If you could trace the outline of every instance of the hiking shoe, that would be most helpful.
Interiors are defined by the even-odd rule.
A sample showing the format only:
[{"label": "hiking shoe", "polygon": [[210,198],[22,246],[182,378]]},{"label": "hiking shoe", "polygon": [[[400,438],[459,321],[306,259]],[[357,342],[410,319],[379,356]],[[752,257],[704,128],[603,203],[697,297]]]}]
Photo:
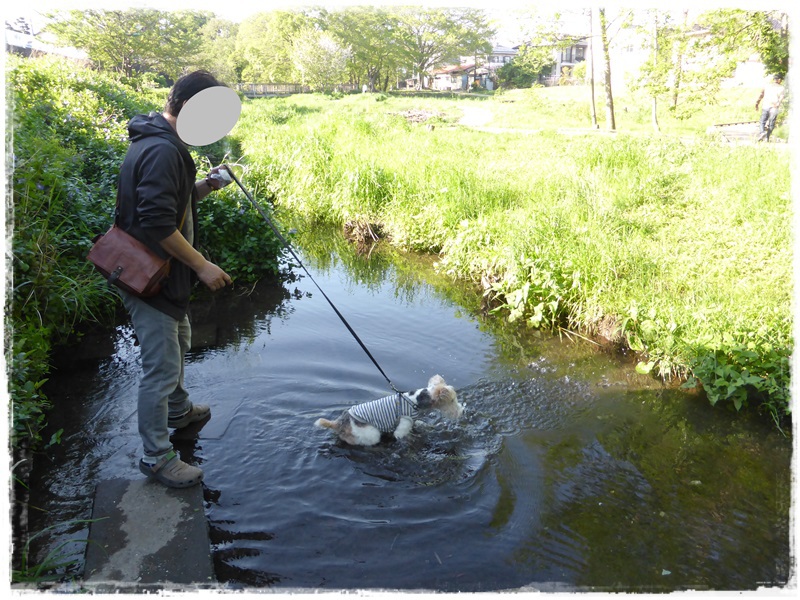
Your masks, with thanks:
[{"label": "hiking shoe", "polygon": [[168,428],[180,429],[185,427],[190,424],[210,418],[210,407],[206,405],[192,405],[192,408],[185,414],[179,417],[170,417],[168,420]]},{"label": "hiking shoe", "polygon": [[200,483],[203,479],[203,471],[180,460],[174,450],[168,453],[154,464],[150,464],[141,459],[139,463],[139,468],[141,472],[151,478],[156,480],[169,487],[178,488],[184,488],[193,486]]}]

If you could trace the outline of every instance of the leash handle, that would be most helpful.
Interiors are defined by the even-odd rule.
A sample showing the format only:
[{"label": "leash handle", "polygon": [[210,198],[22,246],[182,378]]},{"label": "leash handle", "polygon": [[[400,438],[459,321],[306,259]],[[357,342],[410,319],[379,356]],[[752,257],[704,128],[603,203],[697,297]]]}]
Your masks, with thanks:
[{"label": "leash handle", "polygon": [[266,213],[240,181],[227,164],[223,166],[230,174],[232,178],[258,212],[267,223],[278,238],[305,272],[335,312],[347,329],[389,384],[392,390],[396,392],[405,398],[404,394],[397,389],[352,327],[316,281],[300,259],[284,236],[280,232]]}]

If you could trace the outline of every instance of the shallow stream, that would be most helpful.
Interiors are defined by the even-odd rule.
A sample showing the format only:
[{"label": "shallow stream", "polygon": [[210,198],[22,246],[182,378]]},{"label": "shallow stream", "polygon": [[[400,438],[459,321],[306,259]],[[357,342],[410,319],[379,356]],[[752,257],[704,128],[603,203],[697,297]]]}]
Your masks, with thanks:
[{"label": "shallow stream", "polygon": [[[434,275],[427,261],[346,251],[305,259],[313,276],[343,314],[399,389],[416,389],[437,372],[456,388],[467,409],[459,423],[448,423],[434,414],[422,418],[412,437],[366,449],[348,447],[312,425],[318,416],[335,417],[347,406],[388,394],[387,384],[307,276],[281,286],[239,287],[194,306],[194,347],[188,360],[186,382],[195,402],[211,404],[213,417],[195,440],[174,440],[183,458],[205,470],[204,495],[217,579],[233,589],[387,589],[462,592],[532,589],[550,590],[665,591],[681,589],[749,590],[785,584],[790,574],[791,442],[761,420],[729,414],[693,394],[637,374],[630,363],[603,352],[587,341],[516,331],[459,300],[470,295]],[[36,463],[31,501],[44,512],[34,514],[34,529],[56,525],[46,540],[51,546],[86,535],[94,485],[105,478],[136,478],[140,444],[136,430],[137,347],[129,329],[123,324],[107,339],[108,349],[100,358],[80,359],[81,348],[74,348],[51,379],[48,393],[58,407],[50,423],[65,432],[50,461]],[[63,550],[80,564],[84,544],[67,542]]]}]

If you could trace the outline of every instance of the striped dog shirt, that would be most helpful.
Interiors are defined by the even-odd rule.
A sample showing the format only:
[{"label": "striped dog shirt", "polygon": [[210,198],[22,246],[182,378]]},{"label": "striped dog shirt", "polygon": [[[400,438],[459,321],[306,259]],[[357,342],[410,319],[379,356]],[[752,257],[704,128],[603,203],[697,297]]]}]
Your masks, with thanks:
[{"label": "striped dog shirt", "polygon": [[376,400],[351,407],[348,412],[355,420],[361,423],[368,423],[373,425],[382,432],[388,433],[394,431],[401,417],[415,418],[418,414],[417,407],[409,400],[404,398],[399,394],[393,394]]}]

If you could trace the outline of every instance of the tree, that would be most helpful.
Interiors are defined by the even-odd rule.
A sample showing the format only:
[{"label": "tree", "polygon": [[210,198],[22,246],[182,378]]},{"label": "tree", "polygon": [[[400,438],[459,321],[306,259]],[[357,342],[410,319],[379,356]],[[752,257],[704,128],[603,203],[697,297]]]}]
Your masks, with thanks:
[{"label": "tree", "polygon": [[223,19],[215,18],[210,20],[200,28],[199,35],[202,41],[200,53],[197,59],[197,67],[209,70],[220,80],[230,85],[241,81],[241,74],[243,67],[243,62],[236,51],[236,42],[239,26],[238,24]]},{"label": "tree", "polygon": [[350,48],[352,52],[349,64],[350,80],[359,85],[364,81],[372,92],[377,89],[388,89],[390,78],[396,71],[402,60],[395,37],[397,33],[398,24],[396,16],[384,7],[360,6],[324,14],[322,18],[322,27],[337,38],[343,46]]},{"label": "tree", "polygon": [[126,76],[147,72],[161,73],[171,79],[177,78],[198,53],[201,41],[197,33],[198,28],[211,18],[211,14],[191,11],[167,12],[151,9],[132,9],[125,11],[89,10],[85,11],[76,10],[50,15],[52,20],[45,30],[52,32],[61,43],[85,50],[89,58],[98,69],[119,72]]},{"label": "tree", "polygon": [[293,57],[294,65],[301,77],[301,82],[317,91],[328,91],[333,89],[335,85],[342,82],[342,74],[346,72],[347,64],[351,57],[351,50],[342,46],[329,34],[310,27],[295,39],[293,46]]},{"label": "tree", "polygon": [[267,13],[260,13],[248,19],[240,25],[235,45],[241,66],[241,80],[252,82],[278,82],[283,83],[296,81],[299,77],[293,61],[293,46],[298,36],[313,24],[313,20],[303,11],[274,11]]},{"label": "tree", "polygon": [[396,39],[401,53],[408,65],[412,67],[417,77],[416,88],[421,89],[424,85],[424,80],[436,67],[452,62],[458,62],[460,55],[472,55],[477,52],[487,53],[492,50],[490,40],[495,33],[482,10],[469,8],[440,8],[407,7],[397,10],[398,35]]},{"label": "tree", "polygon": [[734,10],[720,10],[703,13],[693,22],[689,22],[688,11],[677,14],[661,10],[651,13],[649,22],[637,26],[651,42],[651,54],[641,68],[641,76],[634,86],[647,91],[655,103],[661,98],[669,100],[669,109],[676,118],[687,118],[714,101],[724,80],[733,76],[738,65],[756,52],[760,55],[768,72],[784,75],[788,62],[788,23],[783,13]]},{"label": "tree", "polygon": [[553,45],[542,45],[524,44],[519,47],[517,54],[512,61],[499,68],[497,75],[502,87],[529,87],[539,79],[540,75],[551,69],[554,63],[553,56]]},{"label": "tree", "polygon": [[668,12],[655,9],[645,11],[646,19],[638,28],[642,37],[649,41],[650,54],[640,68],[640,77],[631,84],[631,89],[644,89],[651,99],[652,107],[652,122],[654,131],[659,132],[657,112],[659,98],[667,96],[670,92],[670,81],[672,85],[673,102],[677,102],[677,96],[682,77],[683,63],[683,47],[682,42],[686,39],[680,31],[676,31],[670,24],[671,20]]},{"label": "tree", "polygon": [[750,53],[755,52],[759,54],[768,74],[779,74],[785,77],[788,72],[789,62],[789,32],[788,15],[781,11],[749,11],[734,9],[708,11],[699,17],[698,23],[708,29],[710,35],[700,46],[706,51],[714,51],[735,63],[748,57]]},{"label": "tree", "polygon": [[608,33],[609,27],[609,23],[606,17],[605,8],[597,8],[598,16],[602,54],[603,76],[605,95],[606,117],[608,129],[612,130],[616,130],[611,77],[611,65],[609,49],[609,37]]},{"label": "tree", "polygon": [[589,54],[589,69],[590,93],[591,121],[593,129],[598,129],[599,127],[597,120],[595,89],[595,57],[594,50],[595,46],[593,33],[594,27],[593,23],[594,19],[593,13],[593,9],[588,9],[590,39]]}]

